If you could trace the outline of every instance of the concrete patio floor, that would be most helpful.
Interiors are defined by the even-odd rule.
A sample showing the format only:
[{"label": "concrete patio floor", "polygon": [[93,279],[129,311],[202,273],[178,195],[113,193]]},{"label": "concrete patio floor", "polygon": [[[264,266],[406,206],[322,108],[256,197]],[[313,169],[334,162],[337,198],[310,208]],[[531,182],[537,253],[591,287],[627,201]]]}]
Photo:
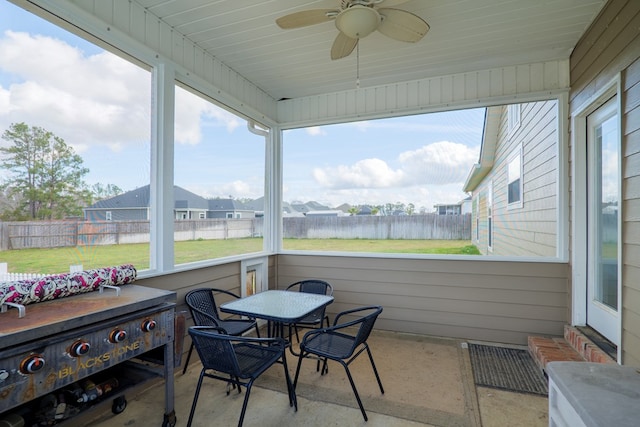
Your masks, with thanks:
[{"label": "concrete patio floor", "polygon": [[[385,389],[385,394],[381,394],[366,355],[361,355],[350,367],[369,419],[366,423],[359,409],[343,368],[335,363],[329,365],[329,375],[320,376],[313,360],[304,359],[297,388],[298,412],[289,406],[281,364],[273,366],[253,386],[243,425],[268,427],[309,426],[451,426],[487,427],[498,426],[540,427],[548,425],[547,397],[475,386],[467,348],[461,340],[375,331],[370,338],[369,343]],[[226,384],[205,377],[192,426],[232,426],[237,424],[245,392],[226,394]],[[100,427],[143,426],[162,425],[164,409],[164,386],[158,384],[136,395],[127,395],[128,407],[119,415],[105,414],[91,424]],[[175,376],[175,408],[178,427],[186,425],[201,366],[195,356],[185,376],[178,370]],[[290,374],[294,376],[297,359],[288,353],[287,361]]]}]

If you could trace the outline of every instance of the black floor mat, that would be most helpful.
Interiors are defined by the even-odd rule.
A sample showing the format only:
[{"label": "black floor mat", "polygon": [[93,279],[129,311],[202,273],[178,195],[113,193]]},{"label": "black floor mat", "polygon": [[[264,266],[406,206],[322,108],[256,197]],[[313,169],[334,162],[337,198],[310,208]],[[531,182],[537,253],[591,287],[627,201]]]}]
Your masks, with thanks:
[{"label": "black floor mat", "polygon": [[469,344],[469,351],[476,385],[518,392],[543,395],[548,395],[548,387],[546,379],[537,366],[527,350],[473,344]]}]

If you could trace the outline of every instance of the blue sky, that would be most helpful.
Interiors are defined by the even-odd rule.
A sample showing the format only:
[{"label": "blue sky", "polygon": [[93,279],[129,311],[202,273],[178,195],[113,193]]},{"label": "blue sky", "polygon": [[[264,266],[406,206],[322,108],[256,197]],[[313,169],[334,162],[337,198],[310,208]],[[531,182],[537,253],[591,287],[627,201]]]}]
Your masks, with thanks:
[{"label": "blue sky", "polygon": [[[47,129],[63,139],[81,155],[90,172],[86,179],[88,183],[115,184],[127,191],[149,183],[150,97],[151,76],[149,72],[131,64],[5,1],[0,0],[0,131],[4,132],[11,123],[22,122]],[[471,167],[478,159],[482,134],[484,109],[461,111],[284,131],[284,201],[317,201],[334,207],[344,203],[357,204],[411,203],[430,212],[434,203],[456,203],[465,196],[461,189]],[[263,194],[264,148],[261,138],[248,132],[245,121],[184,90],[177,93],[175,184],[207,197],[257,198]]]}]

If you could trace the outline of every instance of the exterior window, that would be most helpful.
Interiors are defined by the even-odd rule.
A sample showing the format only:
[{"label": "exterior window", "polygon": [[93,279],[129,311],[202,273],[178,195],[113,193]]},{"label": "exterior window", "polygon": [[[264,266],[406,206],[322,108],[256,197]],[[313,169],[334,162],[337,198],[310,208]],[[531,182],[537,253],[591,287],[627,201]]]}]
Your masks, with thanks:
[{"label": "exterior window", "polygon": [[199,219],[205,219],[205,214],[204,212],[200,212],[199,215]]},{"label": "exterior window", "polygon": [[493,247],[493,208],[492,204],[493,198],[493,183],[489,182],[487,190],[487,231],[488,235],[487,239],[487,243],[489,251],[492,251]]},{"label": "exterior window", "polygon": [[522,174],[522,149],[519,148],[509,161],[507,167],[507,201],[509,208],[522,207],[522,189],[523,185]]},{"label": "exterior window", "polygon": [[520,126],[520,121],[521,113],[520,104],[513,104],[508,106],[508,133],[511,134],[517,130]]},{"label": "exterior window", "polygon": [[112,212],[110,211],[106,211],[105,214],[105,218],[107,221],[111,221],[112,219]]},{"label": "exterior window", "polygon": [[475,222],[474,223],[474,231],[475,241],[479,243],[479,197],[477,197],[473,199],[473,217]]}]

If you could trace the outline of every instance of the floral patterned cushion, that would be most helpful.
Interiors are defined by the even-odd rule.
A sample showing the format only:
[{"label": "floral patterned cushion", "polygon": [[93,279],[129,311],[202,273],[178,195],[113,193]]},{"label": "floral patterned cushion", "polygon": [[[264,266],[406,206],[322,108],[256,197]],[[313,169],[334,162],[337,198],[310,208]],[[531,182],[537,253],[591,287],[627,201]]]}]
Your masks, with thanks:
[{"label": "floral patterned cushion", "polygon": [[122,285],[133,282],[136,278],[137,272],[132,264],[118,266],[99,268],[85,271],[45,276],[39,278],[6,282],[0,282],[0,304],[7,302],[24,305],[60,298],[96,290],[102,285]]}]

